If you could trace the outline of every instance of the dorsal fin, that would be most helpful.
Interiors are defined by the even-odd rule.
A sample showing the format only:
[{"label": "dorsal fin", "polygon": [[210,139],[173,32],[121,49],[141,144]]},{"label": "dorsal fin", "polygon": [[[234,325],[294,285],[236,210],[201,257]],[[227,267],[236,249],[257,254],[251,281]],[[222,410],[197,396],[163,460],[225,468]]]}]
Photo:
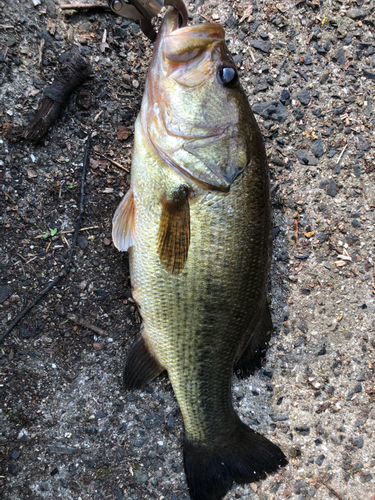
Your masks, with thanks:
[{"label": "dorsal fin", "polygon": [[179,274],[184,268],[188,255],[188,251],[190,243],[190,210],[188,198],[188,191],[184,186],[176,194],[172,200],[168,200],[164,197],[162,201],[162,210],[159,228],[158,241],[158,252],[161,264],[166,270],[172,274]]},{"label": "dorsal fin", "polygon": [[131,187],[124,197],[118,207],[114,215],[113,220],[112,236],[114,244],[119,251],[126,251],[135,243],[134,234],[134,224],[135,208],[133,191]]}]

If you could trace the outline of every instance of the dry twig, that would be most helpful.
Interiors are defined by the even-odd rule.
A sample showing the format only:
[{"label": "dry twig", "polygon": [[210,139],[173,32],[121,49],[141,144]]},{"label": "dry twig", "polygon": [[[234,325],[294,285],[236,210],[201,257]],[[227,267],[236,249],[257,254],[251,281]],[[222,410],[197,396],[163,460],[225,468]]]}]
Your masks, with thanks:
[{"label": "dry twig", "polygon": [[94,154],[95,154],[105,159],[111,163],[119,168],[120,168],[126,171],[127,172],[129,172],[129,170],[128,168],[123,166],[119,163],[109,158],[102,154],[95,151],[94,150]]},{"label": "dry twig", "polygon": [[81,4],[63,4],[60,6],[61,10],[91,10],[96,9],[111,10],[108,4],[101,3],[93,4],[83,3],[79,3]]},{"label": "dry twig", "polygon": [[[343,497],[332,488],[326,481],[321,478],[314,476],[316,477],[315,482],[315,484],[321,483],[323,485],[334,495],[340,500],[343,500]],[[375,497],[373,497],[374,498],[375,500]]]},{"label": "dry twig", "polygon": [[72,245],[66,263],[64,267],[52,282],[50,282],[34,300],[27,306],[23,310],[14,320],[4,333],[0,337],[0,342],[6,337],[26,314],[68,273],[72,261],[73,255],[77,240],[83,214],[84,200],[84,193],[86,173],[91,139],[91,132],[88,136],[86,144],[85,155],[83,165],[81,183],[81,189],[79,207],[79,212],[76,223],[74,233]]},{"label": "dry twig", "polygon": [[87,328],[102,336],[109,335],[106,331],[84,319],[84,318],[75,314],[71,313],[72,314],[67,314],[67,318],[72,321],[79,325]]}]

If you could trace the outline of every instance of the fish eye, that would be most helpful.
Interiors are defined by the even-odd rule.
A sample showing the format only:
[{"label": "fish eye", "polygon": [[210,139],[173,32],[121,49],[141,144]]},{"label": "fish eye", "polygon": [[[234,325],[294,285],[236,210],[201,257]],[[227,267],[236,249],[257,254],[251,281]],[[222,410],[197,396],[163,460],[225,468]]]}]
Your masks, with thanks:
[{"label": "fish eye", "polygon": [[222,65],[218,67],[217,76],[218,83],[226,87],[232,88],[236,86],[238,83],[238,74],[236,70],[233,66],[226,65]]}]

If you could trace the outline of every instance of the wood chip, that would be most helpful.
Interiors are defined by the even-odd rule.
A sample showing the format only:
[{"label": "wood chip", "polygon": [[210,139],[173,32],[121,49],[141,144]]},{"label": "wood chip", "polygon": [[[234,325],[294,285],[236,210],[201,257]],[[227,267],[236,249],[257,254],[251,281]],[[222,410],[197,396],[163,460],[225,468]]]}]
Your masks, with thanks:
[{"label": "wood chip", "polygon": [[316,413],[320,414],[320,413],[324,412],[327,408],[331,406],[331,402],[327,402],[325,403],[318,408],[318,410],[316,410]]}]

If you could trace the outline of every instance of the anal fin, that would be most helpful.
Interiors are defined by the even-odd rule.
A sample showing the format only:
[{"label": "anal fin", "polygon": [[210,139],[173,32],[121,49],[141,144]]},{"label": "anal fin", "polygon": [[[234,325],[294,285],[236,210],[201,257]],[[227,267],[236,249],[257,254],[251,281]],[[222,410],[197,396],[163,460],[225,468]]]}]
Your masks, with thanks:
[{"label": "anal fin", "polygon": [[244,351],[234,365],[234,372],[239,378],[243,378],[254,373],[255,370],[261,367],[261,362],[265,355],[273,328],[271,316],[268,304],[266,301],[263,309],[261,318],[258,323],[250,334],[250,340]]},{"label": "anal fin", "polygon": [[172,274],[179,274],[183,269],[187,260],[190,241],[190,211],[187,188],[183,187],[177,191],[172,200],[162,199],[162,213],[159,227],[158,242],[158,252],[161,264],[166,270]]},{"label": "anal fin", "polygon": [[112,237],[114,244],[119,251],[126,251],[133,245],[135,240],[134,235],[134,224],[135,208],[133,191],[131,187],[122,200],[115,212],[112,223],[113,226],[112,231]]},{"label": "anal fin", "polygon": [[152,380],[164,371],[164,367],[162,367],[154,355],[150,352],[142,335],[140,335],[135,341],[132,346],[127,357],[123,374],[123,385],[125,389],[137,389],[142,387]]}]

